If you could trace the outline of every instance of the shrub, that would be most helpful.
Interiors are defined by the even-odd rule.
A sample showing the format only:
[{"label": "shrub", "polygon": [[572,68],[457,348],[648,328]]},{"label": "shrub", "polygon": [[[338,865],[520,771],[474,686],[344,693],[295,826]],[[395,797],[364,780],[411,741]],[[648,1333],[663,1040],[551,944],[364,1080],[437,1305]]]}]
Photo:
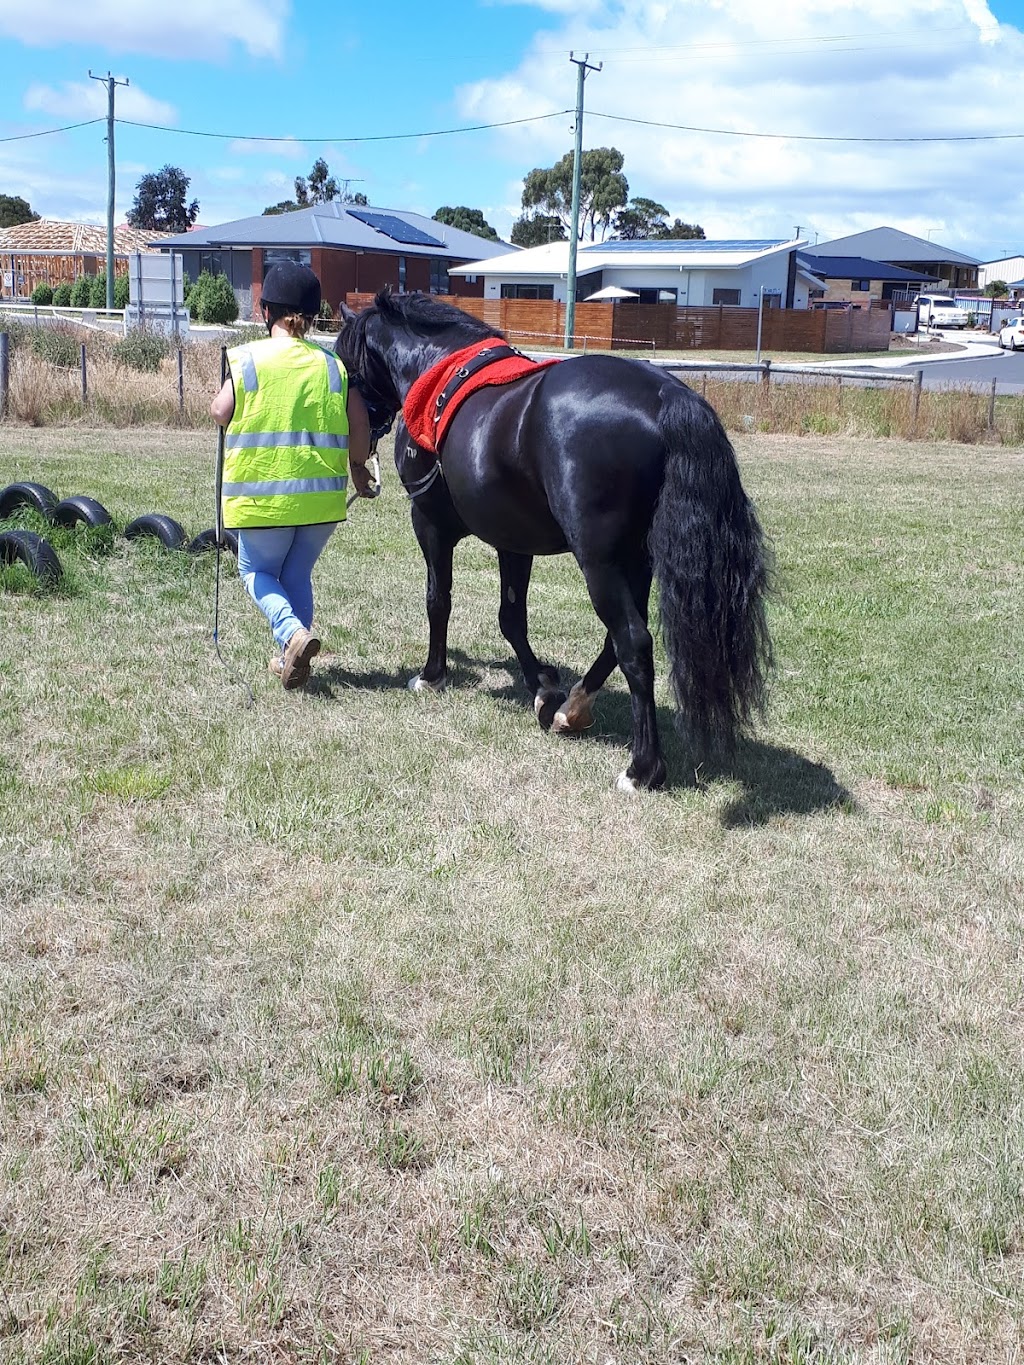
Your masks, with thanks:
[{"label": "shrub", "polygon": [[215,324],[226,324],[235,321],[238,316],[238,306],[236,296],[227,276],[222,273],[214,276],[208,274],[204,285],[202,274],[190,299],[190,308],[196,292],[200,292],[197,315],[199,322]]},{"label": "shrub", "polygon": [[123,339],[117,341],[111,348],[111,354],[116,362],[128,368],[141,372],[158,372],[162,360],[171,353],[173,348],[170,340],[164,336],[139,329],[128,332]]},{"label": "shrub", "polygon": [[90,280],[90,288],[89,307],[99,309],[106,307],[106,276],[105,272],[94,277]]},{"label": "shrub", "polygon": [[51,364],[65,368],[75,368],[80,362],[80,345],[77,334],[73,328],[59,325],[53,326],[41,326],[32,330],[30,343],[33,351],[39,356]]},{"label": "shrub", "polygon": [[91,278],[83,275],[76,278],[71,290],[70,301],[71,306],[78,308],[84,308],[90,306]]},{"label": "shrub", "polygon": [[72,285],[68,282],[63,282],[57,286],[53,291],[52,304],[61,307],[67,307],[71,305],[72,289]]},{"label": "shrub", "polygon": [[53,303],[54,292],[51,286],[44,283],[39,283],[33,290],[30,296],[32,303],[39,305],[49,305]]},{"label": "shrub", "polygon": [[130,285],[128,273],[115,275],[114,286],[114,307],[120,309],[128,308],[130,300]]},{"label": "shrub", "polygon": [[203,270],[195,281],[188,281],[184,291],[184,299],[192,321],[200,321],[200,309],[208,284],[213,278],[209,271]]}]

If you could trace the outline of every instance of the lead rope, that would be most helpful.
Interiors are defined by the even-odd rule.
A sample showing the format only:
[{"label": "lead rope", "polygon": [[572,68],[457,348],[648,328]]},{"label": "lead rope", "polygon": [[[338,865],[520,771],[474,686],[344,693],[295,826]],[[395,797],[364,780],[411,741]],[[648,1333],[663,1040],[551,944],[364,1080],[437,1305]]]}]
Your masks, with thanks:
[{"label": "lead rope", "polygon": [[[239,675],[222,653],[219,640],[219,614],[221,563],[224,536],[222,502],[223,469],[225,449],[225,428],[218,425],[218,441],[215,486],[215,522],[216,556],[213,630],[213,641],[217,658],[228,674],[230,681],[244,687],[247,695],[246,706],[249,710],[255,706],[255,699],[249,683]],[[221,347],[221,387],[227,378],[227,347]]]}]

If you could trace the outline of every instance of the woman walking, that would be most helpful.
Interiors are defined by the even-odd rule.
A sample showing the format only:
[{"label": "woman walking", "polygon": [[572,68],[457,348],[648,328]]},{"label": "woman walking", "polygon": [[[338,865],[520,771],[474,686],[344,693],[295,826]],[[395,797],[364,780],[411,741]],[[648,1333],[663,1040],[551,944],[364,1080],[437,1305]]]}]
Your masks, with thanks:
[{"label": "woman walking", "polygon": [[305,338],[321,305],[321,283],[309,267],[288,263],[271,267],[263,282],[260,307],[270,337],[228,350],[229,375],[210,407],[215,421],[226,428],[222,492],[223,525],[238,531],[238,567],[244,586],[268,620],[277,648],[269,669],[289,691],[305,684],[322,641],[313,630],[312,570],[337,524],[345,519],[348,477],[361,497],[369,491],[372,482],[366,466],[371,436],[365,404],[336,357]]}]

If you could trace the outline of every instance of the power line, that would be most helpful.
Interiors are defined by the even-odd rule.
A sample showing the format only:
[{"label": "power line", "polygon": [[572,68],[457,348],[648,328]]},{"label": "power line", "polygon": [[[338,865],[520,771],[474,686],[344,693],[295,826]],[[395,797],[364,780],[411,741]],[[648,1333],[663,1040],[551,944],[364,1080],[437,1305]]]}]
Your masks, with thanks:
[{"label": "power line", "polygon": [[102,116],[92,119],[77,123],[30,133],[0,137],[0,143],[5,143],[47,136],[93,125],[106,121]]},{"label": "power line", "polygon": [[356,136],[327,136],[322,134],[314,137],[296,137],[288,135],[266,136],[256,136],[244,133],[229,133],[177,128],[131,120],[117,119],[118,124],[182,135],[256,143],[320,143],[343,144],[381,142],[445,136],[508,127],[547,120],[573,113],[573,109],[563,109],[545,114],[493,123],[434,130],[382,135]]},{"label": "power line", "polygon": [[1024,139],[1024,133],[961,135],[911,136],[901,137],[872,137],[763,132],[685,125],[611,114],[590,110],[590,116],[628,124],[715,135],[756,139],[862,144],[908,144],[960,142],[983,142]]}]

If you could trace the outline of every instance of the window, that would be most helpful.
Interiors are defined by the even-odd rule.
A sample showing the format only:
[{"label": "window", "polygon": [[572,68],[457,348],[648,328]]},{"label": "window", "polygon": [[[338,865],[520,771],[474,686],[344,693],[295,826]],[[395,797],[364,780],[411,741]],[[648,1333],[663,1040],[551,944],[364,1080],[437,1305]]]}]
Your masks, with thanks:
[{"label": "window", "polygon": [[404,293],[406,289],[407,271],[407,263],[406,258],[400,256],[398,259],[398,291]]},{"label": "window", "polygon": [[501,299],[531,299],[554,300],[554,285],[505,284],[501,286]]},{"label": "window", "polygon": [[307,249],[277,248],[264,248],[264,271],[274,265],[288,263],[293,263],[311,267],[311,251]]},{"label": "window", "polygon": [[434,294],[446,294],[450,293],[449,280],[445,258],[431,258],[429,263],[430,267],[430,274],[429,293]]},{"label": "window", "polygon": [[862,292],[866,292],[870,290],[870,279],[860,279],[858,280],[852,280],[850,285],[851,291]]},{"label": "window", "polygon": [[741,294],[739,289],[714,288],[713,291],[712,304],[734,305],[739,305]]},{"label": "window", "polygon": [[677,291],[673,289],[649,288],[642,288],[637,291],[639,296],[638,302],[642,304],[677,303]]}]

